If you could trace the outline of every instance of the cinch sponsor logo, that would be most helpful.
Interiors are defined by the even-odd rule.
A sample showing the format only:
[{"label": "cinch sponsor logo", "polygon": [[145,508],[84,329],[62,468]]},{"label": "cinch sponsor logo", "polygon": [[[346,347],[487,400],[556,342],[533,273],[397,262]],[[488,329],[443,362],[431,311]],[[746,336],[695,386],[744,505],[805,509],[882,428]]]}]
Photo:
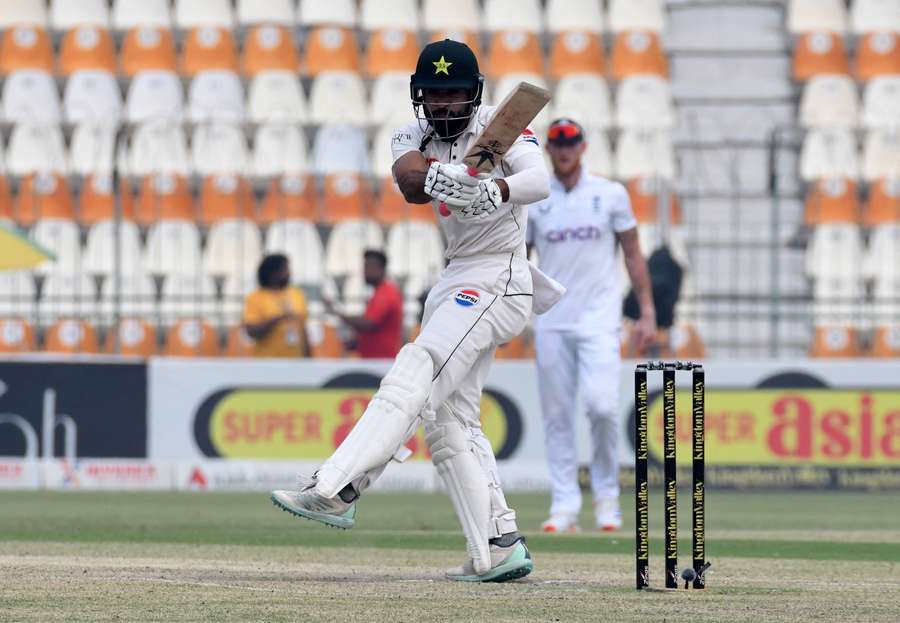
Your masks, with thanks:
[{"label": "cinch sponsor logo", "polygon": [[574,228],[567,228],[559,230],[550,230],[545,236],[546,240],[551,243],[574,241],[579,241],[596,240],[602,238],[602,230],[594,226],[581,226]]},{"label": "cinch sponsor logo", "polygon": [[[293,388],[271,388],[257,387],[233,388],[214,393],[205,399],[195,414],[194,433],[197,445],[205,456],[248,459],[320,459],[327,459],[350,432],[365,410],[380,381],[378,377],[370,375],[352,375],[353,387]],[[522,430],[520,413],[512,401],[497,392],[485,389],[481,403],[482,427],[499,459],[507,457],[519,446]],[[431,456],[421,428],[407,444],[415,459],[428,460]],[[332,383],[345,382],[339,379]]]},{"label": "cinch sponsor logo", "polygon": [[458,291],[455,295],[455,300],[458,305],[465,307],[471,307],[477,305],[480,300],[480,292],[473,290],[467,289]]}]

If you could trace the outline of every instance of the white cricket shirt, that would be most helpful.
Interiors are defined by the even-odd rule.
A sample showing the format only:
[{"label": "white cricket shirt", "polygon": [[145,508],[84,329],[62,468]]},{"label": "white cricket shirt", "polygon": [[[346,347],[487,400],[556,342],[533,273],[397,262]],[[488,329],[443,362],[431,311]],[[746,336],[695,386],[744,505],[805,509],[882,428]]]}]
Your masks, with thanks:
[{"label": "white cricket shirt", "polygon": [[[433,200],[432,205],[447,243],[445,255],[448,260],[458,257],[485,254],[516,253],[524,257],[528,212],[525,206],[507,203],[502,204],[493,214],[473,219],[459,218],[448,209],[440,210],[440,202]],[[471,142],[487,124],[496,107],[492,106],[481,106],[466,131],[452,142],[446,142],[435,139],[429,140],[422,151],[423,155],[429,162],[454,163],[461,162]],[[530,167],[535,162],[534,155],[543,158],[537,139],[530,130],[526,130],[506,153],[504,157],[490,173],[491,178],[504,178]],[[424,139],[431,129],[415,121],[399,129],[393,134],[391,147],[394,161],[410,151],[419,151]]]},{"label": "white cricket shirt", "polygon": [[555,176],[551,176],[550,197],[531,205],[528,227],[528,242],[537,248],[541,270],[567,288],[566,293],[554,307],[536,319],[536,329],[595,329],[599,331],[617,331],[620,325],[622,304],[617,263],[617,234],[637,226],[626,189],[619,183],[583,173],[569,193]]}]

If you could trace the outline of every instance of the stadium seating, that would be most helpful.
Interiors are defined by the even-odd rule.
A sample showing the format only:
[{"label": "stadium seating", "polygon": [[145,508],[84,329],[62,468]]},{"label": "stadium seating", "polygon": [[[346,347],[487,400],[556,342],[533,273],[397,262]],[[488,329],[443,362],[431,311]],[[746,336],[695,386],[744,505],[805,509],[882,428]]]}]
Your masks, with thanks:
[{"label": "stadium seating", "polygon": [[454,30],[465,30],[480,31],[482,27],[482,14],[479,8],[477,0],[457,0],[452,3],[441,0],[423,0],[421,11],[424,29],[433,33],[443,31],[447,29]]},{"label": "stadium seating", "polygon": [[867,129],[878,129],[887,130],[900,127],[900,75],[886,75],[872,78],[865,87],[863,98],[862,125]]},{"label": "stadium seating", "polygon": [[101,288],[99,308],[105,323],[112,324],[112,320],[115,316],[115,310],[118,309],[121,317],[148,322],[155,325],[158,318],[156,287],[152,278],[143,272],[121,273],[117,291],[117,283],[114,278],[108,277],[104,279]]},{"label": "stadium seating", "polygon": [[141,72],[150,71],[177,72],[177,59],[174,41],[171,33],[166,26],[152,24],[152,20],[146,24],[136,25],[128,30],[122,43],[121,60],[122,71],[126,77],[134,77]]},{"label": "stadium seating", "polygon": [[235,326],[229,329],[225,349],[223,355],[230,358],[245,358],[253,356],[254,342],[246,333],[242,326]]},{"label": "stadium seating", "polygon": [[125,318],[118,325],[107,332],[103,350],[107,353],[118,353],[124,355],[147,357],[155,355],[158,349],[156,328],[147,321],[131,318]]},{"label": "stadium seating", "polygon": [[293,282],[298,284],[316,286],[322,284],[323,274],[323,250],[321,240],[312,222],[294,217],[290,217],[283,220],[274,221],[268,229],[266,236],[265,249],[267,253],[281,253],[286,255],[289,260]]},{"label": "stadium seating", "polygon": [[[122,220],[118,221],[106,220],[93,224],[89,229],[82,259],[83,265],[83,270],[92,275],[111,275],[118,268],[122,273],[129,275],[141,272],[142,248],[138,227],[136,223]],[[117,236],[119,248],[117,252],[116,247]]]},{"label": "stadium seating", "polygon": [[545,7],[545,19],[548,30],[552,33],[561,33],[565,31],[583,31],[598,35],[604,31],[605,22],[601,4],[592,0],[547,0]]},{"label": "stadium seating", "polygon": [[250,170],[254,176],[262,178],[280,177],[286,175],[296,176],[304,173],[309,169],[308,158],[308,148],[305,135],[294,124],[276,123],[270,123],[258,127],[254,136]]},{"label": "stadium seating", "polygon": [[234,16],[230,0],[174,0],[174,20],[177,27],[185,30],[200,27],[217,27],[230,30],[234,25]]},{"label": "stadium seating", "polygon": [[235,123],[241,123],[244,119],[244,95],[243,88],[238,75],[230,71],[211,70],[198,73],[191,82],[188,94],[188,119],[195,123],[201,123],[213,121],[225,121]]},{"label": "stadium seating", "polygon": [[796,35],[800,35],[813,32],[829,31],[842,35],[846,33],[848,24],[848,18],[845,3],[841,0],[789,0],[788,4],[787,27],[789,32]]},{"label": "stadium seating", "polygon": [[856,127],[859,117],[859,100],[854,82],[849,76],[838,74],[821,74],[812,77],[804,86],[800,107],[800,121],[803,126],[809,128],[845,128],[850,129]]},{"label": "stadium seating", "polygon": [[885,223],[900,222],[900,179],[881,179],[871,185],[868,199],[864,211],[863,224],[868,227],[873,227]]},{"label": "stadium seating", "polygon": [[609,5],[608,23],[611,31],[617,33],[633,30],[647,30],[658,34],[663,32],[666,27],[665,10],[663,0],[610,0]]},{"label": "stadium seating", "polygon": [[900,6],[890,0],[854,0],[851,9],[851,27],[854,34],[861,35],[876,31],[891,31],[896,32],[900,31]]},{"label": "stadium seating", "polygon": [[296,73],[299,68],[299,58],[291,31],[286,26],[276,26],[269,23],[252,29],[245,38],[241,61],[241,65],[244,73],[251,76],[265,71],[280,71]]},{"label": "stadium seating", "polygon": [[611,75],[617,81],[631,75],[644,74],[653,74],[668,78],[668,64],[662,50],[658,33],[645,30],[622,31],[617,35],[613,45],[611,61]]},{"label": "stadium seating", "polygon": [[536,33],[543,30],[543,16],[538,0],[485,0],[484,7],[484,27],[487,31],[494,32],[506,30],[518,30]]},{"label": "stadium seating", "polygon": [[794,50],[793,65],[793,76],[795,80],[804,81],[818,74],[849,74],[849,62],[843,41],[837,34],[822,31],[802,35]]},{"label": "stadium seating", "polygon": [[34,329],[28,321],[17,318],[0,318],[0,353],[23,353],[35,350],[35,342]]},{"label": "stadium seating", "polygon": [[54,69],[53,52],[50,40],[45,29],[27,25],[17,26],[6,30],[0,42],[0,73],[5,74],[23,70],[36,70],[53,73]]},{"label": "stadium seating", "polygon": [[168,330],[163,351],[164,355],[178,357],[214,357],[220,355],[220,349],[214,328],[209,323],[194,319],[186,319],[178,322]]},{"label": "stadium seating", "polygon": [[826,223],[855,223],[859,221],[860,215],[857,184],[853,181],[840,178],[819,179],[806,198],[804,222],[808,225],[814,226]]},{"label": "stadium seating", "polygon": [[246,107],[248,120],[252,123],[266,123],[271,122],[294,123],[299,124],[307,121],[308,111],[306,100],[299,80],[292,72],[282,71],[261,71],[254,76],[250,82],[248,89],[248,99]]},{"label": "stadium seating", "polygon": [[0,271],[0,318],[11,318],[16,317],[29,319],[33,317],[36,307],[36,299],[37,291],[32,274],[24,271]]},{"label": "stadium seating", "polygon": [[270,181],[269,186],[257,215],[257,221],[266,224],[285,219],[298,219],[312,221],[318,221],[318,208],[316,194],[312,178],[302,175],[294,175],[288,174]]},{"label": "stadium seating", "polygon": [[169,0],[114,0],[112,11],[112,25],[116,30],[125,31],[137,27],[157,27],[169,30],[172,26],[172,20]]},{"label": "stadium seating", "polygon": [[810,356],[817,358],[837,358],[858,357],[863,353],[859,343],[859,336],[857,330],[851,327],[839,325],[818,325],[815,330],[815,336],[813,344],[810,350]]},{"label": "stadium seating", "polygon": [[873,182],[883,178],[894,179],[900,177],[900,128],[895,127],[890,130],[872,130],[867,133],[863,151],[862,176],[867,182]]},{"label": "stadium seating", "polygon": [[67,354],[78,354],[82,353],[91,354],[99,352],[97,335],[94,327],[85,321],[74,319],[62,319],[50,326],[45,337],[45,343],[44,350],[48,352]]},{"label": "stadium seating", "polygon": [[0,29],[6,30],[21,25],[46,28],[48,21],[46,2],[42,0],[0,0]]},{"label": "stadium seating", "polygon": [[591,73],[601,76],[605,75],[606,65],[605,55],[601,39],[595,34],[581,30],[568,30],[559,33],[554,37],[550,52],[549,65],[549,72],[552,77],[558,79],[570,74]]},{"label": "stadium seating", "polygon": [[263,24],[273,24],[286,27],[292,27],[296,21],[295,1],[291,0],[269,0],[262,2],[255,0],[237,0],[237,22],[243,26],[251,26]]},{"label": "stadium seating", "polygon": [[856,76],[859,80],[866,81],[878,76],[900,74],[900,39],[897,32],[874,32],[864,36],[857,46],[856,65]]},{"label": "stadium seating", "polygon": [[859,158],[855,138],[849,130],[839,128],[813,129],[805,137],[800,158],[800,175],[803,180],[809,182],[821,178],[846,178],[856,180],[859,176]]},{"label": "stadium seating", "polygon": [[330,0],[326,3],[319,0],[300,0],[298,20],[305,26],[340,26],[352,28],[357,25],[358,18],[354,0]]},{"label": "stadium seating", "polygon": [[360,24],[366,31],[375,31],[383,29],[391,29],[417,31],[420,26],[417,0],[362,0],[360,8]]}]

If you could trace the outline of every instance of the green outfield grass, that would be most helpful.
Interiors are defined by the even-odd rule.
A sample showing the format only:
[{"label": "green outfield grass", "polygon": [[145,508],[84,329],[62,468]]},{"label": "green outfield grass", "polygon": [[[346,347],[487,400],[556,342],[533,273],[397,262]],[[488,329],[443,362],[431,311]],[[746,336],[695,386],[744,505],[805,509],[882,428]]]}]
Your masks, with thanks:
[{"label": "green outfield grass", "polygon": [[[371,494],[361,501],[355,530],[339,531],[295,518],[272,507],[266,494],[174,493],[0,493],[0,621],[7,620],[416,620],[798,620],[900,620],[900,496],[890,494],[826,493],[708,493],[708,556],[713,563],[706,594],[638,594],[633,588],[633,508],[631,498],[623,498],[626,524],[620,533],[603,534],[590,530],[592,517],[585,511],[580,536],[550,536],[535,532],[547,512],[547,495],[510,495],[537,564],[530,578],[508,585],[460,585],[441,580],[442,569],[464,558],[464,543],[448,500],[440,494]],[[654,584],[661,579],[661,498],[653,496],[651,510]],[[690,561],[690,511],[684,498],[680,510],[682,567]]]}]

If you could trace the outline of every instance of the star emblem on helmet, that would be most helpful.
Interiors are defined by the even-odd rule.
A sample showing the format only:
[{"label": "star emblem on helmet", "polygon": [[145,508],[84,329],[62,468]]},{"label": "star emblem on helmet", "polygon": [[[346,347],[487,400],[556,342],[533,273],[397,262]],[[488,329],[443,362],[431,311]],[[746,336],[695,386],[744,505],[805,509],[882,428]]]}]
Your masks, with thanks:
[{"label": "star emblem on helmet", "polygon": [[439,74],[442,73],[449,76],[449,67],[454,63],[446,61],[443,55],[438,61],[434,61],[433,63],[436,67],[435,74]]}]

